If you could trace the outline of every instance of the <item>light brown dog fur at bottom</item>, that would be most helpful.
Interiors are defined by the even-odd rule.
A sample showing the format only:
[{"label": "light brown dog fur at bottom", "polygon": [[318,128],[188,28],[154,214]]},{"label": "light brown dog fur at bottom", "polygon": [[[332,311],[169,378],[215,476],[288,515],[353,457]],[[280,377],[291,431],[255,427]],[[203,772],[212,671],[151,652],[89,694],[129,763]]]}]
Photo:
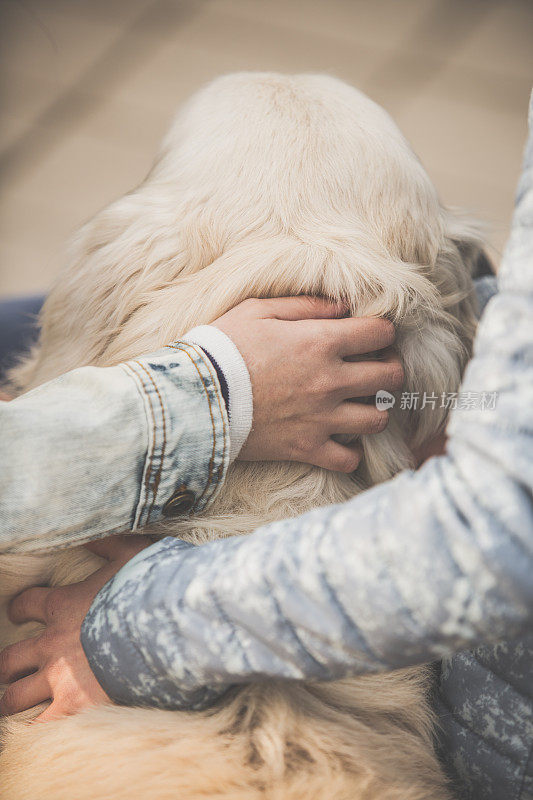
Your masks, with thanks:
[{"label": "light brown dog fur at bottom", "polygon": [[[406,373],[405,392],[456,392],[470,349],[476,320],[470,270],[481,245],[467,222],[443,208],[425,171],[388,115],[358,91],[328,76],[242,73],[221,78],[197,94],[177,116],[150,175],[141,186],[100,213],[78,233],[66,267],[44,306],[41,339],[33,355],[13,372],[12,383],[22,392],[73,368],[88,364],[109,365],[159,348],[197,324],[209,322],[246,297],[310,294],[345,300],[354,315],[386,315],[396,323],[398,347]],[[260,800],[444,800],[451,796],[433,748],[434,721],[428,706],[429,671],[424,667],[324,684],[264,682],[233,690],[209,712],[191,713],[107,706],[41,725],[28,725],[38,709],[1,722],[0,793],[2,800]],[[446,422],[446,409],[402,410],[396,402],[386,432],[362,440],[364,459],[356,474],[350,476],[300,464],[234,464],[216,501],[197,518],[153,526],[150,533],[179,536],[198,542],[250,532],[266,521],[295,515],[320,505],[341,501],[413,464],[412,451],[437,436]],[[0,557],[2,606],[1,647],[29,635],[37,626],[13,628],[4,617],[7,598],[33,583],[70,584],[95,570],[100,559],[79,547],[60,553]]]}]

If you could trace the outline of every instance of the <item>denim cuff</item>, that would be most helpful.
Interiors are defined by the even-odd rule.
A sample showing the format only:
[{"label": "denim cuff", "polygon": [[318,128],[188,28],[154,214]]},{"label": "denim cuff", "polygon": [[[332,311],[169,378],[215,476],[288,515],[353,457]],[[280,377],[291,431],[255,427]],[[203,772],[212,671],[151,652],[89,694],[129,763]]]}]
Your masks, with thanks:
[{"label": "denim cuff", "polygon": [[213,325],[202,325],[194,328],[186,334],[183,341],[199,346],[221,370],[227,385],[228,395],[228,411],[230,431],[230,464],[236,459],[247,439],[252,427],[253,411],[253,399],[252,386],[247,366],[240,352],[229,336]]},{"label": "denim cuff", "polygon": [[134,517],[132,530],[136,530],[161,517],[178,517],[200,512],[213,500],[222,484],[228,467],[230,446],[228,416],[215,368],[205,353],[197,347],[178,341],[151,355],[127,362],[121,366],[135,381],[143,401],[148,431],[148,444]]}]

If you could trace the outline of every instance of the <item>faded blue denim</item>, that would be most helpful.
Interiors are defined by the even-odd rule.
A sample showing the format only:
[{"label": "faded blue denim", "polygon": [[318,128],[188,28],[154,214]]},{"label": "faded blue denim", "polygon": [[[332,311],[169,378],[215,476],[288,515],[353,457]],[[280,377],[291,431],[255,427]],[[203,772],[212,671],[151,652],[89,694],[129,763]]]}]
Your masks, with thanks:
[{"label": "faded blue denim", "polygon": [[212,362],[198,347],[178,342],[153,354],[111,368],[81,367],[25,394],[10,403],[0,403],[0,552],[25,552],[69,546],[115,532],[135,530],[160,517],[165,503],[184,487],[195,502],[188,513],[201,511],[215,496],[226,474],[229,456],[228,418]]}]

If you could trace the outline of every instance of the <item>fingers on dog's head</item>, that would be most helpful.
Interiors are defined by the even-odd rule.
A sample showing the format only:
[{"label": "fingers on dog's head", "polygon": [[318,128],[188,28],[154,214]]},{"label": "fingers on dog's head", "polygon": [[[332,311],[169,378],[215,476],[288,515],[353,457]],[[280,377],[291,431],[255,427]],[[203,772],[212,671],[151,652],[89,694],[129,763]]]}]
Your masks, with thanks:
[{"label": "fingers on dog's head", "polygon": [[343,302],[332,301],[325,298],[305,295],[300,295],[293,297],[283,297],[257,301],[257,309],[262,311],[261,315],[288,321],[296,321],[316,319],[329,319],[343,316],[348,309]]},{"label": "fingers on dog's head", "polygon": [[328,324],[337,335],[338,339],[337,347],[339,355],[346,357],[370,353],[382,350],[392,345],[395,338],[395,329],[393,323],[389,320],[377,317],[349,317],[338,320],[332,320]]}]

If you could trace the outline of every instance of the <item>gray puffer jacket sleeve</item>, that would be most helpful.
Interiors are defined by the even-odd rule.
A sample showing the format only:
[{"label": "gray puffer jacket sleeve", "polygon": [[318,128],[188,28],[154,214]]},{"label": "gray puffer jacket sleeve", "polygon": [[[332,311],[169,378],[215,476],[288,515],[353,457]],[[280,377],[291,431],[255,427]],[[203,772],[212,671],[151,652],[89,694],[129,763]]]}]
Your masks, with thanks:
[{"label": "gray puffer jacket sleeve", "polygon": [[479,327],[474,356],[465,375],[462,391],[497,393],[497,402],[485,408],[456,408],[451,417],[447,455],[429,460],[418,472],[405,472],[349,502],[264,527],[245,539],[232,539],[195,547],[168,538],[137,555],[100,591],[83,625],[82,642],[95,675],[112,698],[121,703],[154,705],[166,708],[201,708],[220,696],[229,685],[268,676],[292,679],[329,679],[426,662],[484,644],[526,636],[533,628],[533,144],[530,138],[510,240],[499,278],[500,293],[489,302]]}]

